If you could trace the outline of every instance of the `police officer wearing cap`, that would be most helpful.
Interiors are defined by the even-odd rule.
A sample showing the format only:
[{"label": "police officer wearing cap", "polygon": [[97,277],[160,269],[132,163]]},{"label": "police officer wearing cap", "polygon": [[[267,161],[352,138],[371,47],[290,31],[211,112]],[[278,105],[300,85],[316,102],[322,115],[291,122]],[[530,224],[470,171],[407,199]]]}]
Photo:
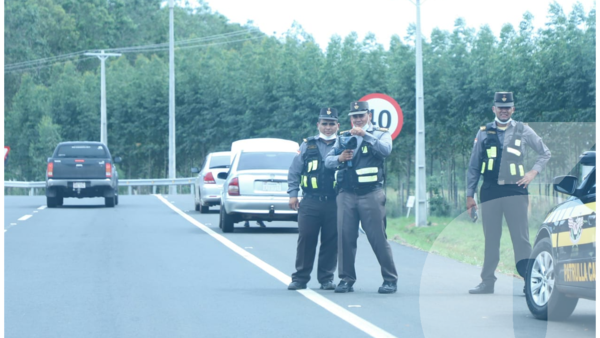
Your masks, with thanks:
[{"label": "police officer wearing cap", "polygon": [[[326,290],[334,290],[336,286],[333,282],[334,274],[337,263],[337,214],[334,170],[325,168],[324,163],[325,157],[333,147],[339,127],[337,110],[333,108],[323,108],[320,112],[317,127],[320,134],[304,140],[300,147],[300,152],[294,159],[289,170],[288,183],[289,205],[291,209],[298,210],[298,223],[299,233],[297,245],[296,266],[296,272],[292,274],[292,282],[288,285],[289,290],[306,289],[314,263],[319,236],[321,232],[321,243],[319,251],[317,278],[320,284],[320,288]],[[299,186],[303,191],[302,202],[298,201]]]},{"label": "police officer wearing cap", "polygon": [[[396,293],[398,278],[390,246],[385,233],[385,204],[386,198],[383,190],[384,172],[384,160],[390,155],[392,148],[392,138],[387,129],[374,127],[371,123],[371,117],[367,102],[352,102],[349,113],[353,127],[350,131],[341,133],[332,149],[327,156],[325,164],[328,168],[337,169],[336,178],[336,184],[339,191],[337,198],[338,254],[338,273],[340,281],[334,292],[339,293],[352,292],[356,280],[355,263],[359,226],[360,222],[379,263],[384,281],[378,292],[383,293]],[[349,150],[350,139],[356,137],[356,148]]]},{"label": "police officer wearing cap", "polygon": [[[476,136],[468,169],[467,209],[472,216],[478,207],[473,197],[480,177],[484,176],[480,191],[480,195],[485,243],[485,255],[481,276],[482,282],[468,292],[472,294],[487,294],[494,293],[494,286],[496,279],[494,273],[499,262],[500,252],[500,240],[502,232],[502,221],[503,215],[506,220],[512,241],[516,267],[519,274],[524,277],[531,252],[531,245],[529,239],[527,212],[529,202],[527,186],[545,167],[551,156],[550,151],[539,136],[528,126],[511,118],[515,110],[513,92],[495,92],[493,109],[495,120],[481,127]],[[538,154],[537,159],[531,170],[525,171],[524,158],[529,148]]]}]

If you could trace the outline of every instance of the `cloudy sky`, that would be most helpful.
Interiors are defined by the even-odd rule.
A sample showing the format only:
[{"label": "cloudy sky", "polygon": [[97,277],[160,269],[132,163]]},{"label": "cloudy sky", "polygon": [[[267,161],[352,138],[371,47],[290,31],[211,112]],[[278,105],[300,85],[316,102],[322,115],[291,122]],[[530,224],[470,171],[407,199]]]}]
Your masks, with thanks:
[{"label": "cloudy sky", "polygon": [[[409,23],[416,23],[416,0],[376,0],[362,1],[328,0],[205,0],[214,11],[221,13],[232,22],[244,24],[250,20],[265,33],[279,36],[290,28],[295,20],[313,37],[322,48],[326,47],[332,35],[336,34],[343,37],[354,31],[361,39],[369,32],[375,33],[378,41],[387,48],[392,35],[397,34],[401,37],[405,37]],[[478,0],[421,0],[421,17],[422,33],[425,37],[429,37],[434,27],[451,31],[457,18],[461,17],[466,20],[467,26],[477,28],[488,24],[496,36],[504,23],[510,23],[517,28],[526,10],[534,14],[534,27],[543,28],[551,0],[504,0],[500,1]],[[557,0],[565,12],[569,13],[577,0]],[[594,6],[594,0],[579,0],[587,13]]]}]

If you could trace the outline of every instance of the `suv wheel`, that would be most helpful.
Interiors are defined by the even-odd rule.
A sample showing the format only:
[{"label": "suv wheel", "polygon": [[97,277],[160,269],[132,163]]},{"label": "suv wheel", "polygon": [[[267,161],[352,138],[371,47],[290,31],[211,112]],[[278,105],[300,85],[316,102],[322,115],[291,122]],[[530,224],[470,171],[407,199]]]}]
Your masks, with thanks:
[{"label": "suv wheel", "polygon": [[224,233],[226,233],[233,232],[234,224],[232,216],[228,215],[227,214],[223,206],[221,206],[220,211],[220,224],[219,222],[220,227]]},{"label": "suv wheel", "polygon": [[559,292],[555,289],[556,283],[555,262],[552,253],[552,245],[549,238],[544,238],[535,245],[532,255],[533,259],[529,263],[525,280],[527,304],[531,312],[537,319],[548,320],[559,320],[568,318],[574,310],[578,302],[578,298],[570,298]]},{"label": "suv wheel", "polygon": [[203,213],[204,214],[209,212],[209,206],[207,206],[201,205],[200,208],[200,213]]},{"label": "suv wheel", "polygon": [[54,208],[58,206],[58,197],[47,197],[47,207],[50,208]]},{"label": "suv wheel", "polygon": [[114,207],[115,205],[115,198],[114,196],[112,197],[105,197],[105,206],[108,207]]}]

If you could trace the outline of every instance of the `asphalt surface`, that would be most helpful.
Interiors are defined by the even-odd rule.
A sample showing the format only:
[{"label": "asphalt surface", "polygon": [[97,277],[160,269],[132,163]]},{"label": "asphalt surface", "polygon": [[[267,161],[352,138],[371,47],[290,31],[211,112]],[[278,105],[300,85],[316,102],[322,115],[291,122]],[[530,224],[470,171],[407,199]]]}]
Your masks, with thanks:
[{"label": "asphalt surface", "polygon": [[528,311],[522,291],[524,281],[500,274],[494,295],[468,295],[467,290],[479,282],[479,268],[397,244],[390,243],[400,278],[396,295],[381,295],[376,292],[382,281],[379,266],[364,235],[360,235],[356,267],[358,278],[354,293],[342,294],[319,290],[315,270],[308,291],[290,291],[285,287],[294,268],[297,233],[296,224],[291,222],[266,222],[267,229],[253,224],[248,229],[237,223],[234,233],[223,234],[218,227],[218,207],[212,207],[210,215],[193,211],[193,197],[189,195],[163,196],[120,196],[120,204],[114,208],[105,208],[103,199],[66,199],[63,208],[46,209],[44,196],[5,196],[4,218],[5,298],[5,337],[317,337],[328,336],[359,337],[376,336],[423,337],[595,337],[596,302],[582,300],[568,321],[548,323],[534,319]]}]

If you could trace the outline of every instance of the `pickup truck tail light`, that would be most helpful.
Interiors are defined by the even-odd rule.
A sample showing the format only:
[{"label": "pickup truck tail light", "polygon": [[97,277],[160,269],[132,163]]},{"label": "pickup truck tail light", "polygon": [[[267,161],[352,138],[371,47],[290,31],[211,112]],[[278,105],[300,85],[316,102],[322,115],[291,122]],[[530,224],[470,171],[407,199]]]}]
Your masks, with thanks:
[{"label": "pickup truck tail light", "polygon": [[111,163],[107,163],[105,164],[106,172],[106,177],[110,178],[111,177],[112,177]]},{"label": "pickup truck tail light", "polygon": [[204,184],[216,184],[214,177],[212,173],[213,172],[209,172],[203,177]]},{"label": "pickup truck tail light", "polygon": [[49,162],[47,165],[47,177],[53,177],[53,162]]},{"label": "pickup truck tail light", "polygon": [[230,181],[230,182],[228,186],[228,195],[233,196],[238,196],[240,195],[239,182],[237,176]]}]

